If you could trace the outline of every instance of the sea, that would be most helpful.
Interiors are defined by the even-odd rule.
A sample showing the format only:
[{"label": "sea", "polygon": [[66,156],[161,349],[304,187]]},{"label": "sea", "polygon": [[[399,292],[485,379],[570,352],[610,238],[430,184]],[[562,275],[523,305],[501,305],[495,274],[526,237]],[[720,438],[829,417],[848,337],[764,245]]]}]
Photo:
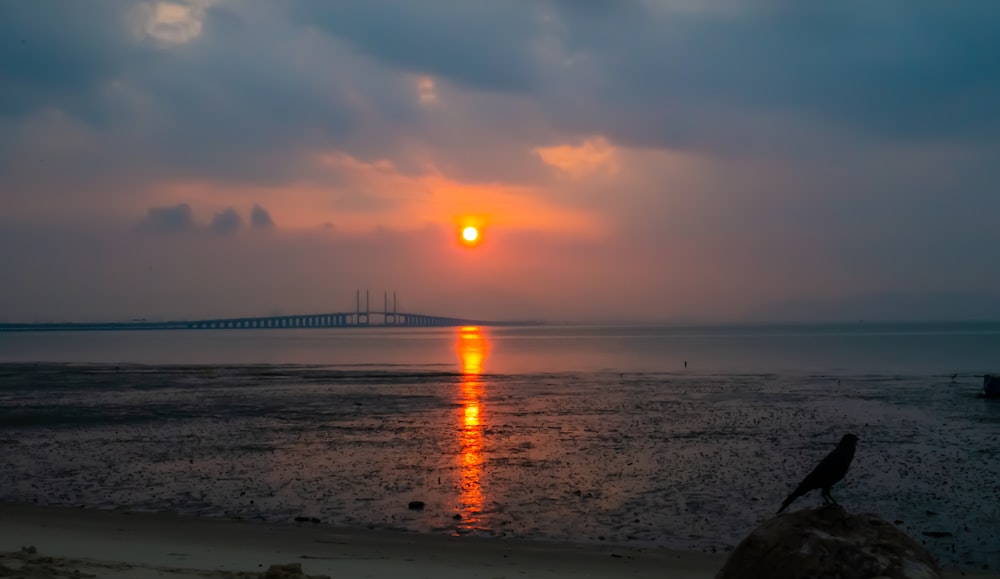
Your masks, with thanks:
[{"label": "sea", "polygon": [[[470,327],[0,333],[0,502],[177,513],[286,523],[579,543],[602,543],[726,553],[775,512],[784,497],[849,432],[860,438],[852,468],[832,494],[848,511],[876,513],[927,546],[943,566],[961,569],[1000,569],[1000,401],[982,398],[982,375],[1000,372],[1000,323],[855,324],[840,325]],[[792,510],[823,504],[817,490],[793,503]]]}]

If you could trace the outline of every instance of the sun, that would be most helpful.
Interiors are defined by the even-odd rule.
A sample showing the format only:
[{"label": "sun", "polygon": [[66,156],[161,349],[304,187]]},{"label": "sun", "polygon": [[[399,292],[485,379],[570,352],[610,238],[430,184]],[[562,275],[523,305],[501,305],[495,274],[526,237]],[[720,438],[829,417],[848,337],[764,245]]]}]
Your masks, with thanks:
[{"label": "sun", "polygon": [[472,244],[479,240],[479,232],[477,228],[473,226],[467,226],[462,229],[461,235],[463,240],[466,244]]},{"label": "sun", "polygon": [[473,215],[465,215],[456,218],[455,224],[456,228],[455,230],[456,238],[459,246],[470,249],[478,247],[484,243],[487,237],[486,230],[488,224],[483,216]]}]

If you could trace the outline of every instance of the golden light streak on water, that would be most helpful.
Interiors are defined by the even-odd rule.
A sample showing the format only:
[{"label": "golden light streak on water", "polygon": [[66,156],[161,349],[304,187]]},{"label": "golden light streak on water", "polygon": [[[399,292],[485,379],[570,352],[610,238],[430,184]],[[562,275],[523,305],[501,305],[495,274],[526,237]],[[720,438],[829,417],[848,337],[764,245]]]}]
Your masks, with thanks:
[{"label": "golden light streak on water", "polygon": [[483,431],[482,400],[484,385],[481,376],[488,350],[488,341],[486,335],[479,327],[467,326],[459,329],[457,346],[460,362],[461,375],[459,394],[460,413],[459,417],[460,479],[459,509],[464,527],[475,527],[480,520],[485,499],[483,491]]}]

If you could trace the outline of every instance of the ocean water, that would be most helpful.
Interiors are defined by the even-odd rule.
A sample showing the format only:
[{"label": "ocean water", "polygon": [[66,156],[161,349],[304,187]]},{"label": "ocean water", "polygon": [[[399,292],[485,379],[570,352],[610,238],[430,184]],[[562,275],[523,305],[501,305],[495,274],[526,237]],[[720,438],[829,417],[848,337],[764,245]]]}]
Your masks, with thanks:
[{"label": "ocean water", "polygon": [[[433,328],[0,334],[0,501],[150,510],[292,522],[304,516],[322,524],[440,533],[726,551],[774,513],[783,498],[847,431],[861,437],[854,465],[832,494],[849,510],[875,512],[925,543],[945,566],[1000,569],[1000,402],[979,397],[983,373],[1000,372],[1000,324],[858,324],[846,326]],[[793,508],[821,504],[818,491],[796,501]],[[409,510],[410,500],[426,503],[422,510]]]}]

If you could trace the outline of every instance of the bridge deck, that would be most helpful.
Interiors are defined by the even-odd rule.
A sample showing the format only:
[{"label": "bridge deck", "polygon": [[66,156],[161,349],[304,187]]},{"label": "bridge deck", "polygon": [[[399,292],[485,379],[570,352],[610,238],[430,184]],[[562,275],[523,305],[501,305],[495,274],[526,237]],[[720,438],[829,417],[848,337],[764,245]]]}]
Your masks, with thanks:
[{"label": "bridge deck", "polygon": [[231,329],[247,330],[270,329],[339,328],[387,327],[430,327],[540,325],[537,321],[518,322],[514,321],[486,321],[398,312],[361,311],[357,312],[340,312],[304,315],[274,316],[172,321],[142,321],[94,323],[0,323],[0,332],[29,331],[85,331],[130,330],[204,330]]}]

